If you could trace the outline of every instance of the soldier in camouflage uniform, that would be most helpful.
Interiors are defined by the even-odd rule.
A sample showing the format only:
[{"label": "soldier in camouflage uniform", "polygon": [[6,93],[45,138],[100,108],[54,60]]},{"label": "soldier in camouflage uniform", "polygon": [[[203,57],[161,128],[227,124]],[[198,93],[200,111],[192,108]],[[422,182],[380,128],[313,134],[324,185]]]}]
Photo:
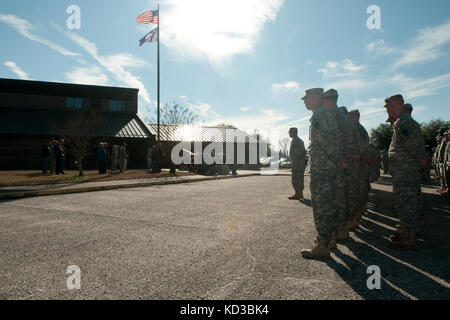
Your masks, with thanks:
[{"label": "soldier in camouflage uniform", "polygon": [[412,105],[410,103],[406,103],[405,105],[404,103],[404,108],[406,113],[410,115],[412,115],[413,109]]},{"label": "soldier in camouflage uniform", "polygon": [[381,153],[380,154],[382,163],[382,168],[384,173],[387,174],[389,173],[389,163],[388,152],[387,150],[383,150],[379,152]]},{"label": "soldier in camouflage uniform", "polygon": [[288,199],[294,200],[298,200],[303,199],[304,180],[304,176],[306,161],[306,150],[303,142],[298,136],[298,132],[297,128],[290,128],[289,135],[292,139],[290,147],[289,156],[291,164],[292,170],[292,184],[295,191],[295,194]]},{"label": "soldier in camouflage uniform", "polygon": [[421,214],[421,174],[420,169],[425,167],[424,159],[425,145],[423,134],[419,125],[404,109],[404,101],[402,95],[395,95],[385,99],[385,106],[390,117],[396,120],[393,127],[394,131],[391,144],[389,148],[390,166],[393,179],[394,205],[400,220],[400,229],[392,234],[390,237],[389,247],[396,249],[411,250],[417,248],[417,239],[416,237],[418,221]]},{"label": "soldier in camouflage uniform", "polygon": [[302,250],[301,253],[304,258],[314,258],[327,257],[331,254],[328,246],[333,234],[336,232],[336,221],[337,217],[336,202],[336,165],[342,157],[339,153],[338,145],[335,142],[335,138],[338,134],[338,130],[336,121],[330,121],[329,111],[322,106],[322,99],[323,89],[318,88],[306,90],[306,94],[303,98],[306,108],[314,113],[311,118],[310,133],[309,157],[310,165],[310,184],[313,212],[316,229],[318,234],[317,239],[317,244],[311,249]]},{"label": "soldier in camouflage uniform", "polygon": [[358,208],[354,215],[352,223],[350,223],[350,229],[354,229],[358,226],[358,222],[362,215],[367,210],[369,190],[370,190],[370,184],[369,180],[370,168],[369,163],[370,159],[369,152],[369,137],[367,132],[363,126],[359,123],[360,115],[359,110],[353,110],[349,112],[349,116],[355,126],[356,131],[357,143],[359,150],[359,154],[356,166],[357,167],[358,177],[357,183],[358,187]]},{"label": "soldier in camouflage uniform", "polygon": [[446,141],[445,146],[443,158],[443,164],[442,162],[444,177],[447,188],[442,194],[444,195],[448,195],[448,187],[450,183],[450,130],[447,130],[444,135],[443,141],[444,140]]},{"label": "soldier in camouflage uniform", "polygon": [[444,159],[445,151],[447,140],[445,136],[445,132],[446,130],[441,129],[440,134],[442,134],[442,138],[439,145],[438,146],[437,151],[437,155],[436,159],[439,177],[440,178],[441,188],[438,192],[443,193],[447,192],[447,188],[448,188],[445,175]]},{"label": "soldier in camouflage uniform", "polygon": [[375,183],[380,177],[380,169],[381,157],[380,153],[373,144],[370,144],[369,146],[370,160],[370,164],[369,162],[370,168],[370,174],[369,179],[370,183]]},{"label": "soldier in camouflage uniform", "polygon": [[323,94],[323,104],[329,111],[331,118],[330,122],[337,122],[338,132],[337,140],[339,151],[342,157],[337,163],[336,176],[336,188],[337,210],[338,218],[336,227],[337,231],[330,243],[330,248],[336,248],[336,241],[347,241],[348,235],[347,223],[350,216],[350,203],[349,192],[352,181],[352,176],[350,171],[354,169],[350,165],[355,152],[354,144],[353,126],[347,114],[347,109],[337,107],[338,94],[336,90],[330,89]]}]

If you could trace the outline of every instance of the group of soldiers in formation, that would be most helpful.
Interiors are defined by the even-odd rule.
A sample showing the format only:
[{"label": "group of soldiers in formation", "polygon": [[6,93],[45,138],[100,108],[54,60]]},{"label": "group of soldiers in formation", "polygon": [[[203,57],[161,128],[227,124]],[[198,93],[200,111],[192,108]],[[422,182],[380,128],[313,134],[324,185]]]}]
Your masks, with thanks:
[{"label": "group of soldiers in formation", "polygon": [[[317,233],[316,244],[310,249],[305,249],[300,252],[304,258],[322,258],[330,255],[330,249],[337,249],[337,243],[348,240],[350,230],[357,228],[360,219],[367,208],[369,198],[370,182],[375,182],[380,176],[380,153],[369,142],[369,135],[359,121],[360,115],[358,110],[348,111],[346,107],[337,107],[338,91],[331,89],[325,92],[322,88],[306,89],[306,94],[302,99],[307,109],[313,112],[310,122],[309,166],[311,196],[314,219]],[[390,170],[393,177],[394,206],[401,222],[390,237],[389,248],[408,250],[416,249],[416,235],[422,223],[421,170],[426,164],[424,139],[419,124],[412,119],[401,95],[395,95],[385,99],[385,106],[394,132],[389,150]],[[296,193],[288,199],[303,199],[305,160],[306,152],[303,141],[298,137],[296,128],[291,128],[288,133],[292,139],[290,153],[292,168],[292,183]]]},{"label": "group of soldiers in formation", "polygon": [[435,169],[436,177],[439,177],[440,181],[441,187],[438,192],[445,196],[449,196],[448,189],[450,182],[450,130],[445,127],[440,128],[439,132],[436,138],[437,142],[437,146],[433,154],[433,161]]}]

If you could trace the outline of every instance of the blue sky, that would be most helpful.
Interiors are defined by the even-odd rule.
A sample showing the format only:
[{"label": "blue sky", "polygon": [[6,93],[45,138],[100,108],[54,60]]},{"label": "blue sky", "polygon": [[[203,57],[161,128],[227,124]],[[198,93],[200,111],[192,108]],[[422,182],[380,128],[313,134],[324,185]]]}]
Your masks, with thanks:
[{"label": "blue sky", "polygon": [[[383,104],[384,97],[400,92],[415,108],[413,115],[420,123],[435,118],[450,119],[450,2],[446,0],[421,1],[307,0],[160,0],[161,36],[161,103],[176,101],[183,103],[197,113],[201,122],[208,124],[227,122],[245,130],[260,129],[277,129],[283,137],[290,126],[297,126],[301,137],[307,141],[310,114],[299,99],[308,87],[334,88],[340,92],[339,105],[361,110],[361,120],[368,130],[387,119]],[[99,0],[93,1],[3,0],[0,12],[0,32],[2,43],[0,54],[0,77],[132,87],[140,88],[139,112],[146,117],[156,106],[156,43],[146,43],[140,48],[137,41],[156,25],[139,25],[134,19],[143,12],[156,9],[157,1],[139,1]],[[72,4],[81,8],[81,30],[69,30],[65,22],[70,15],[65,11]],[[365,23],[370,15],[366,11],[370,5],[378,5],[381,13],[381,29],[370,30]]]}]

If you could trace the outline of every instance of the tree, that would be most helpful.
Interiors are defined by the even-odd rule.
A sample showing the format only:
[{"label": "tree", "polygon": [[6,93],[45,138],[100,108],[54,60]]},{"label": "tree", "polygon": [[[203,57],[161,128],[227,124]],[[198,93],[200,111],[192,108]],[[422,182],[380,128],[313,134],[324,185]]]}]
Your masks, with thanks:
[{"label": "tree", "polygon": [[284,139],[280,139],[279,143],[280,149],[280,157],[288,157],[288,153],[290,145],[290,140],[292,139],[286,138],[282,138]]},{"label": "tree", "polygon": [[431,149],[437,145],[436,138],[437,134],[438,136],[438,132],[441,127],[446,127],[450,128],[450,121],[444,121],[439,118],[440,119],[434,119],[426,123],[422,123],[421,126],[425,141],[425,144],[430,146]]},{"label": "tree", "polygon": [[383,123],[374,129],[370,129],[370,142],[374,145],[377,150],[386,150],[389,148],[393,134],[393,130],[391,126],[388,124]]},{"label": "tree", "polygon": [[228,123],[219,123],[215,125],[214,126],[216,127],[228,129],[236,129],[238,128],[233,125]]},{"label": "tree", "polygon": [[82,112],[72,112],[68,118],[64,120],[64,127],[62,130],[55,121],[51,125],[54,133],[61,136],[65,142],[64,145],[67,151],[71,153],[77,161],[79,176],[84,176],[83,169],[83,162],[89,153],[94,150],[97,145],[95,139],[95,137],[101,136],[103,128],[105,124],[104,118],[98,113],[90,111],[86,111]]},{"label": "tree", "polygon": [[[180,104],[174,101],[172,105],[170,105],[167,103],[162,107],[160,109],[160,124],[193,124],[198,121],[198,116],[191,110],[187,107]],[[157,110],[152,115],[147,121],[153,123],[157,123]]]}]

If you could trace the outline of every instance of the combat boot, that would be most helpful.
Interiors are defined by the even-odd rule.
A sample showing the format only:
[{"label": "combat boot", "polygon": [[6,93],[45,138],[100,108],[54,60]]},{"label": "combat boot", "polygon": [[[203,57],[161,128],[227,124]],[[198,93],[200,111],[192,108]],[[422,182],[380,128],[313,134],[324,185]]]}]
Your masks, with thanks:
[{"label": "combat boot", "polygon": [[358,226],[359,217],[358,216],[358,211],[349,222],[348,220],[347,227],[346,225],[347,230],[353,230],[357,228]]},{"label": "combat boot", "polygon": [[403,232],[404,234],[404,228],[400,225],[398,225],[395,227],[400,226],[397,228],[398,229],[393,231],[389,238],[392,241],[399,241],[401,239]]},{"label": "combat boot", "polygon": [[329,243],[328,248],[331,249],[337,249],[337,239],[336,235],[333,235]]},{"label": "combat boot", "polygon": [[330,250],[326,244],[318,243],[317,242],[316,246],[311,249],[305,249],[301,251],[303,258],[309,259],[320,258],[329,257],[330,255]]},{"label": "combat boot", "polygon": [[409,229],[403,231],[396,241],[391,239],[388,245],[388,247],[393,249],[400,250],[416,250],[417,248],[417,240],[416,233],[415,229]]},{"label": "combat boot", "polygon": [[288,198],[291,200],[298,200],[303,199],[303,192],[297,192],[292,196]]},{"label": "combat boot", "polygon": [[[417,223],[416,230],[417,235],[420,232],[424,225],[424,221],[423,218],[420,218]],[[395,227],[397,230],[403,229],[401,228],[403,227],[399,224],[395,225]],[[395,234],[395,231],[394,232]]]},{"label": "combat boot", "polygon": [[349,233],[345,225],[340,225],[337,232],[336,239],[337,241],[342,242],[347,240],[349,235]]}]

